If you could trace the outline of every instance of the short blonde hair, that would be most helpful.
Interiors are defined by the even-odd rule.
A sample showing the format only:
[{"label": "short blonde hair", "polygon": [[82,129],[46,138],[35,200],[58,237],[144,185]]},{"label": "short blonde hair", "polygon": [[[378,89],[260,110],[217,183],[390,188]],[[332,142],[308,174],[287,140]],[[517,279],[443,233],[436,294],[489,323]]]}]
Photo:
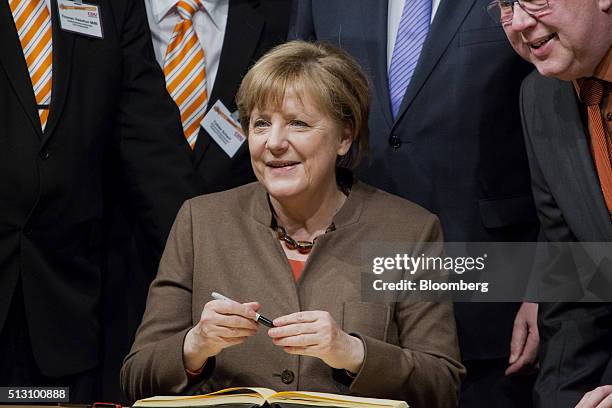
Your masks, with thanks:
[{"label": "short blonde hair", "polygon": [[369,92],[367,79],[357,63],[348,53],[334,46],[324,43],[312,43],[301,41],[291,41],[274,48],[262,57],[249,71],[244,78],[237,94],[237,105],[239,110],[241,125],[247,135],[251,112],[256,108],[261,110],[272,107],[278,108],[282,105],[286,92],[291,90],[298,95],[308,94],[314,101],[320,111],[325,112],[333,119],[344,125],[348,124],[352,130],[352,144],[348,154],[337,159],[337,166],[354,169],[369,148],[369,132],[367,123],[369,111]]}]

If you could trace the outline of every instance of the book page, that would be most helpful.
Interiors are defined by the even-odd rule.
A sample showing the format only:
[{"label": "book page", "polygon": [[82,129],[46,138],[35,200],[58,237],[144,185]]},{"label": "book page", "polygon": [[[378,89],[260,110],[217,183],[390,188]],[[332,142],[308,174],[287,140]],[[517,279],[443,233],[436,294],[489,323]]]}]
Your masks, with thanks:
[{"label": "book page", "polygon": [[233,387],[202,395],[188,396],[157,396],[137,401],[133,406],[142,408],[149,407],[187,407],[210,406],[224,404],[248,404],[263,405],[266,400],[271,404],[277,402],[286,402],[296,404],[341,407],[388,408],[409,408],[404,401],[360,397],[316,392],[294,391],[277,392],[269,388],[255,387]]},{"label": "book page", "polygon": [[239,404],[242,403],[262,405],[267,398],[276,392],[270,389],[258,387],[233,387],[202,395],[184,396],[157,396],[139,400],[132,406],[137,407],[179,407],[208,406],[220,404],[231,403]]},{"label": "book page", "polygon": [[299,404],[307,404],[315,402],[317,405],[343,407],[353,407],[357,405],[365,407],[383,407],[408,408],[407,403],[403,401],[372,398],[358,397],[347,395],[333,394],[316,392],[298,391],[287,391],[277,393],[267,398],[268,403],[279,402],[289,402]]}]

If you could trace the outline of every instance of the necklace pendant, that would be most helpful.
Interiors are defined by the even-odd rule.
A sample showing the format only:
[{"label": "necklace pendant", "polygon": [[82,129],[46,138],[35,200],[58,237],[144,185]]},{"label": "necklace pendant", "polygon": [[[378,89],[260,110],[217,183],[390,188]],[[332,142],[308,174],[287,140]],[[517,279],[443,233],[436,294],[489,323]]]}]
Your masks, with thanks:
[{"label": "necklace pendant", "polygon": [[297,244],[297,249],[300,254],[306,254],[310,253],[314,244],[314,240],[313,242],[309,241],[298,241]]},{"label": "necklace pendant", "polygon": [[[318,236],[313,239],[313,241],[297,241],[287,234],[285,228],[277,224],[275,217],[273,220],[272,228],[275,229],[278,239],[284,243],[287,249],[292,250],[296,250],[301,254],[309,254],[311,251]],[[333,223],[326,229],[325,234],[335,230],[335,226]]]}]

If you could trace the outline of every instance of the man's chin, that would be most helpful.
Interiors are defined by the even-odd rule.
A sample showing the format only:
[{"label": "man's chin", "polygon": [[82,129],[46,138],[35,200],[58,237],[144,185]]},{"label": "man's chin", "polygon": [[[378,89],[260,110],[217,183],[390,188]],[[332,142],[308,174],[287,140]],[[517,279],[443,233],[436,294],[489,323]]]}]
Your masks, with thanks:
[{"label": "man's chin", "polygon": [[546,66],[541,68],[538,66],[536,66],[540,74],[546,77],[555,78],[566,81],[570,81],[581,77],[581,75],[576,75],[567,69],[562,69],[551,67]]},{"label": "man's chin", "polygon": [[552,77],[557,78],[563,80],[567,80],[574,79],[569,72],[569,68],[566,64],[562,64],[558,61],[554,61],[553,59],[549,58],[545,60],[538,60],[534,57],[532,57],[532,62],[540,74],[546,77]]}]

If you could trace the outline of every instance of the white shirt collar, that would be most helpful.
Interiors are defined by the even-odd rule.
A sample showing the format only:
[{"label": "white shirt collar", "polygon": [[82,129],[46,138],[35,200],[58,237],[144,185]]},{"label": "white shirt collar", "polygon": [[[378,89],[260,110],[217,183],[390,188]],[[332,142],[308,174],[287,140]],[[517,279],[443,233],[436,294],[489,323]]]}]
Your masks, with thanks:
[{"label": "white shirt collar", "polygon": [[[150,5],[155,22],[159,24],[170,12],[174,10],[178,0],[147,0]],[[200,0],[201,3],[205,11],[209,16],[216,27],[219,28],[218,22],[220,17],[219,13],[220,13],[218,5],[220,2],[216,0]]]}]

